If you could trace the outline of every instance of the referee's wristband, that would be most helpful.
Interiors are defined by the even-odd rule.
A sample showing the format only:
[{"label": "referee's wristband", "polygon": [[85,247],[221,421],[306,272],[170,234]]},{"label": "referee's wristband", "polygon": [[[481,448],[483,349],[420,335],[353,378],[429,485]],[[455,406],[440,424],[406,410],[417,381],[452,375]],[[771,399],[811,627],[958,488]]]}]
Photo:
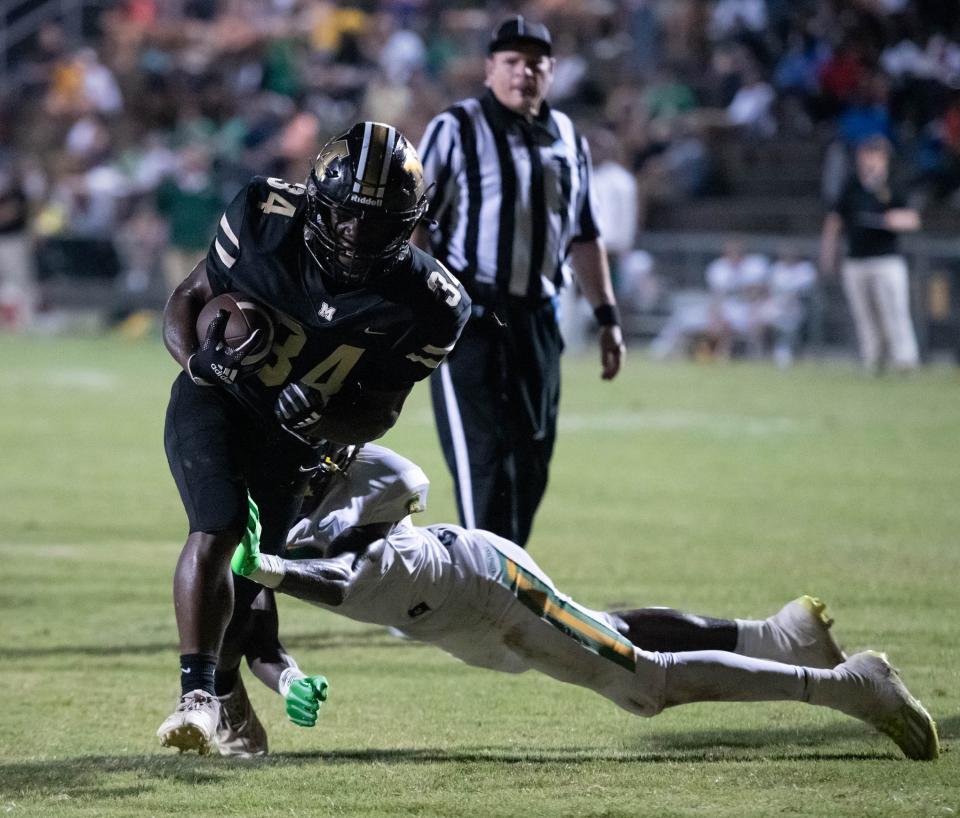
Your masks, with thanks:
[{"label": "referee's wristband", "polygon": [[593,312],[596,322],[600,327],[611,326],[620,326],[620,320],[619,312],[616,304],[602,304],[594,308]]}]

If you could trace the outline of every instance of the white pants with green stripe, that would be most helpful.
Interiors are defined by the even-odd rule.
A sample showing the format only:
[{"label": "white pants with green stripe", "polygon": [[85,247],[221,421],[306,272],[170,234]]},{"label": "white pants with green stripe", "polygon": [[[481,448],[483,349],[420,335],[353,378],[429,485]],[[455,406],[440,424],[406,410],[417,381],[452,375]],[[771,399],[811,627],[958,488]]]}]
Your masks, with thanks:
[{"label": "white pants with green stripe", "polygon": [[449,547],[457,577],[453,592],[440,608],[403,628],[412,638],[435,644],[468,664],[514,674],[535,669],[558,680],[592,689],[637,715],[653,716],[665,706],[664,684],[667,664],[660,655],[640,651],[615,629],[610,615],[583,607],[559,591],[526,551],[506,540],[488,532],[467,529]]},{"label": "white pants with green stripe", "polygon": [[514,674],[534,669],[560,681],[592,689],[635,715],[654,716],[666,707],[701,701],[801,701],[851,712],[863,694],[856,681],[835,670],[804,668],[721,651],[657,653],[640,650],[617,631],[610,615],[583,607],[559,591],[527,552],[512,543],[489,532],[461,529],[449,547],[455,579],[451,593],[438,608],[401,627],[411,638],[437,645],[468,664]]}]

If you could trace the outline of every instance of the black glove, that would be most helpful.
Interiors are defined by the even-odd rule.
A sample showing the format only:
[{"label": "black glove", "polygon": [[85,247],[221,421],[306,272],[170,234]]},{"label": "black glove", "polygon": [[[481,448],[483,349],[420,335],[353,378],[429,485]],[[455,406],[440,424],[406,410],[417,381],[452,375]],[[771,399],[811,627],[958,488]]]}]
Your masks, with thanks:
[{"label": "black glove", "polygon": [[325,412],[349,411],[359,398],[361,390],[360,384],[355,382],[346,384],[328,400],[324,399],[322,393],[300,382],[293,382],[284,387],[276,400],[274,412],[280,424],[285,430],[299,439],[312,445],[322,444],[326,442],[321,436],[315,433],[315,428],[321,420]]},{"label": "black glove", "polygon": [[322,441],[319,437],[311,435],[311,431],[321,420],[325,402],[321,393],[299,382],[293,382],[284,387],[277,399],[274,408],[275,416],[285,430],[302,441],[313,444]]},{"label": "black glove", "polygon": [[189,357],[187,363],[187,374],[197,385],[210,386],[219,383],[229,384],[235,382],[241,371],[241,363],[250,348],[255,346],[260,334],[260,329],[255,330],[241,345],[234,349],[224,343],[224,334],[230,313],[226,310],[219,310],[216,316],[210,323],[199,351]]}]

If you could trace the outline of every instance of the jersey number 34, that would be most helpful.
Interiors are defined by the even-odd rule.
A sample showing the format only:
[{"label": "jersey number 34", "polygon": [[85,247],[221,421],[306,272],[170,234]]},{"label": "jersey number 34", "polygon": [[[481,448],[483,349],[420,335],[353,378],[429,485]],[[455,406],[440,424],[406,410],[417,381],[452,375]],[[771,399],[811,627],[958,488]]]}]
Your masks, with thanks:
[{"label": "jersey number 34", "polygon": [[[363,348],[346,344],[341,344],[319,363],[299,379],[301,383],[319,392],[325,401],[338,392],[347,376],[365,352]],[[289,330],[287,337],[280,343],[275,343],[271,350],[276,356],[278,360],[258,370],[258,378],[268,387],[280,386],[286,382],[292,370],[294,359],[300,354],[307,340],[302,327],[297,322],[277,312],[276,317],[279,323]]]}]

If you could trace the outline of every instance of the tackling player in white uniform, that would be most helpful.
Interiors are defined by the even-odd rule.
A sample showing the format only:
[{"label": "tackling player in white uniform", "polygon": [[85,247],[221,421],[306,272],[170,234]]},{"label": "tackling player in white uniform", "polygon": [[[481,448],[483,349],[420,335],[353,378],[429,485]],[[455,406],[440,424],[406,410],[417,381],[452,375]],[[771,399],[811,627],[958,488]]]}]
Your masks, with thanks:
[{"label": "tackling player in white uniform", "polygon": [[[386,448],[367,443],[360,451],[340,452],[340,467],[332,468],[316,508],[292,530],[287,541],[291,560],[258,552],[257,509],[252,505],[248,532],[233,558],[234,571],[263,585],[358,620],[400,629],[412,639],[434,644],[470,664],[511,673],[535,669],[561,681],[592,689],[634,714],[651,717],[667,707],[700,701],[753,701],[792,700],[830,707],[867,722],[893,739],[910,759],[934,759],[940,752],[935,724],[882,654],[867,651],[845,659],[829,635],[821,603],[804,596],[764,622],[708,620],[658,608],[613,614],[590,610],[559,592],[526,551],[492,533],[449,525],[415,527],[408,516],[424,507],[429,482],[419,467]],[[659,615],[679,626],[678,641],[710,644],[711,627],[736,628],[736,650],[687,650],[678,653],[641,650],[645,626]],[[310,726],[326,691],[294,667],[285,671],[281,684],[292,720]]]}]

